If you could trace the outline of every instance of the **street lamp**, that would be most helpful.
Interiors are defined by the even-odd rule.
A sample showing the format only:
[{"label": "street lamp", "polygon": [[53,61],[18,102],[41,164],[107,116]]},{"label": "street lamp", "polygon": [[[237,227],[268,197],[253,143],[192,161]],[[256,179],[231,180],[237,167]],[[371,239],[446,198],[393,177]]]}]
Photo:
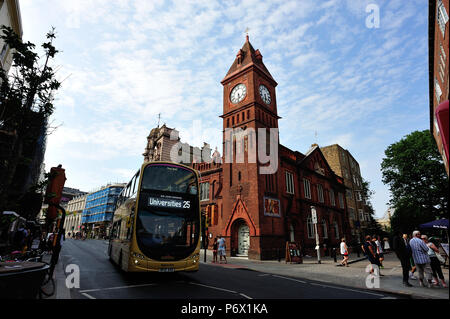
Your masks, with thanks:
[{"label": "street lamp", "polygon": [[312,220],[313,223],[315,228],[316,246],[315,248],[317,252],[317,256],[318,264],[321,264],[320,253],[320,247],[318,231],[317,226],[317,214],[316,210],[314,206],[311,206],[311,210]]}]

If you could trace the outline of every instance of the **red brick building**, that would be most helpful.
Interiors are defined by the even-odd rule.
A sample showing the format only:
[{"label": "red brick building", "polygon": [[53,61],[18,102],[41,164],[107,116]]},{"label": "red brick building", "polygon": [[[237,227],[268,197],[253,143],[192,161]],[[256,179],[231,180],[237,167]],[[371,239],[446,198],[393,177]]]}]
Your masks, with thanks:
[{"label": "red brick building", "polygon": [[[214,237],[221,235],[226,237],[228,254],[247,256],[252,259],[269,259],[277,257],[280,250],[283,255],[287,240],[299,242],[305,253],[314,254],[315,235],[311,217],[311,206],[315,206],[318,218],[318,231],[321,244],[337,247],[341,237],[350,238],[345,195],[346,189],[342,179],[331,170],[319,147],[315,144],[305,155],[279,144],[278,136],[272,137],[276,146],[269,151],[270,129],[278,128],[278,117],[275,88],[277,84],[264,64],[260,51],[253,48],[247,36],[246,41],[238,52],[232,65],[221,83],[223,87],[223,111],[222,115],[224,136],[222,163],[202,163],[192,164],[201,172],[201,204],[203,213],[209,217],[208,234],[210,247]],[[261,155],[275,154],[276,170],[269,175],[261,172],[269,166],[261,163]],[[227,136],[227,130],[241,128],[245,137]],[[258,159],[254,162],[252,154],[259,154]]]},{"label": "red brick building", "polygon": [[449,14],[450,10],[449,5],[449,0],[429,0],[429,75],[429,92],[430,130],[437,144],[438,149],[442,156],[447,174],[449,174],[449,121],[448,117],[449,108],[448,103],[450,91],[449,88],[449,34]]}]

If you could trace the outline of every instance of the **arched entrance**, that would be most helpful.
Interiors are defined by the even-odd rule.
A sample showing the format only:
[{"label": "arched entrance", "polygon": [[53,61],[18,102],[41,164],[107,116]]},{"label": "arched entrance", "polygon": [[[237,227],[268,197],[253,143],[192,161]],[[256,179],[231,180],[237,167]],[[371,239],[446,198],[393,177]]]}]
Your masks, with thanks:
[{"label": "arched entrance", "polygon": [[238,235],[238,239],[237,256],[248,256],[248,252],[250,245],[250,233],[249,226],[244,222],[242,222],[238,227]]}]

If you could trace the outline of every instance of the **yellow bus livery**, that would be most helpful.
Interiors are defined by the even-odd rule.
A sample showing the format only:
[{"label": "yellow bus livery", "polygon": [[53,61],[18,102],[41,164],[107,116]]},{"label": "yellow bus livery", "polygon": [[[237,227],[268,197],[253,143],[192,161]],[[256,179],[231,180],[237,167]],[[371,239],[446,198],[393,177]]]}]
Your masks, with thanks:
[{"label": "yellow bus livery", "polygon": [[191,168],[184,165],[167,162],[152,162],[143,164],[141,168],[122,191],[119,197],[114,215],[108,250],[109,259],[115,263],[123,270],[129,272],[159,272],[198,271],[199,264],[201,218],[199,199],[199,180],[197,172]]}]

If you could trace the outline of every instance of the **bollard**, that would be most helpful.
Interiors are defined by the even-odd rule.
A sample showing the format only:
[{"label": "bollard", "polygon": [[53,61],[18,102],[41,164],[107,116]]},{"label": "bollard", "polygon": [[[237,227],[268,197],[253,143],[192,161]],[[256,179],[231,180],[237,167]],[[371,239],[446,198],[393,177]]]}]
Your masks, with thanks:
[{"label": "bollard", "polygon": [[333,253],[334,262],[337,262],[337,255],[336,248],[333,248],[332,254]]}]

